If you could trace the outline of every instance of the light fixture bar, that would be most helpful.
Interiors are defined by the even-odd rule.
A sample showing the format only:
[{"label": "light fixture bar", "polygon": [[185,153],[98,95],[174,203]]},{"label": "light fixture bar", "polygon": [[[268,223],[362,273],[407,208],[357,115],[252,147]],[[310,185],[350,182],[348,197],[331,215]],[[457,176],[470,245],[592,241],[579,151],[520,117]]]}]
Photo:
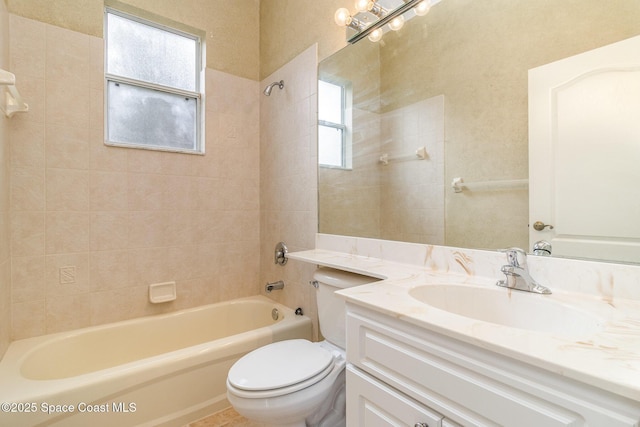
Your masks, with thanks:
[{"label": "light fixture bar", "polygon": [[424,0],[410,0],[405,3],[381,18],[380,19],[363,30],[357,33],[353,36],[347,40],[348,43],[353,44],[366,37],[372,32],[377,29],[382,27],[387,24],[394,19],[394,18],[403,14],[419,3]]}]

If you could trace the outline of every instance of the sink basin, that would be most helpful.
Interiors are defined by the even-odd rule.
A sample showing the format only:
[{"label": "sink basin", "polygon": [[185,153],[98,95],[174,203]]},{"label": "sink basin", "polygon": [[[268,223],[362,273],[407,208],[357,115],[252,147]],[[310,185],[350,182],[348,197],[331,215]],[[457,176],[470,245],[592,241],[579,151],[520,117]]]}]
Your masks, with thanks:
[{"label": "sink basin", "polygon": [[532,331],[541,332],[564,337],[577,338],[588,336],[600,329],[601,323],[599,318],[569,304],[554,300],[552,295],[541,295],[518,291],[510,291],[503,288],[497,288],[451,284],[436,284],[416,287],[409,291],[410,296],[419,301],[432,307],[462,316],[490,323]]}]

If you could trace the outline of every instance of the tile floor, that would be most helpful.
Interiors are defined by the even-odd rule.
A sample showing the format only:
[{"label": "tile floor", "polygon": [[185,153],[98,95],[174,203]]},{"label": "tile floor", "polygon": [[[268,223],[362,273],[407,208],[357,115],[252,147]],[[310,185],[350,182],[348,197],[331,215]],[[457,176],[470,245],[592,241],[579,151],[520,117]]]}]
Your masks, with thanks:
[{"label": "tile floor", "polygon": [[232,408],[228,408],[191,423],[183,427],[263,427],[267,425],[250,421],[240,415]]}]

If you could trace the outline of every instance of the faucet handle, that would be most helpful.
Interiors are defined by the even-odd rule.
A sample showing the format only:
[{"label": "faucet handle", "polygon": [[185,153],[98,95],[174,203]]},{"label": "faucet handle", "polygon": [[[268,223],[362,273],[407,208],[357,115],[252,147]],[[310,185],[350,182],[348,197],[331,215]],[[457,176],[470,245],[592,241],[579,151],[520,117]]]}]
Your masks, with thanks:
[{"label": "faucet handle", "polygon": [[544,240],[540,240],[535,243],[533,247],[533,255],[547,256],[551,256],[552,246],[549,242]]},{"label": "faucet handle", "polygon": [[527,254],[523,249],[515,247],[511,248],[501,249],[500,252],[506,253],[507,258],[509,266],[518,267],[526,267],[526,260]]}]

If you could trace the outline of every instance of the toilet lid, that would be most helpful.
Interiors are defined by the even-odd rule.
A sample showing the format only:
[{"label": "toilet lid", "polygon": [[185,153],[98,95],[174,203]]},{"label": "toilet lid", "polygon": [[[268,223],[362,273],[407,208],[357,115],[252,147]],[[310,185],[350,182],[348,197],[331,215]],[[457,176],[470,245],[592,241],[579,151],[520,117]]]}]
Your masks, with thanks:
[{"label": "toilet lid", "polygon": [[240,358],[231,368],[228,375],[228,380],[231,385],[241,390],[254,391],[261,391],[272,390],[287,387],[307,380],[324,372],[328,372],[328,368],[335,362],[331,352],[309,341],[301,339],[294,339],[273,343],[257,349]]}]

